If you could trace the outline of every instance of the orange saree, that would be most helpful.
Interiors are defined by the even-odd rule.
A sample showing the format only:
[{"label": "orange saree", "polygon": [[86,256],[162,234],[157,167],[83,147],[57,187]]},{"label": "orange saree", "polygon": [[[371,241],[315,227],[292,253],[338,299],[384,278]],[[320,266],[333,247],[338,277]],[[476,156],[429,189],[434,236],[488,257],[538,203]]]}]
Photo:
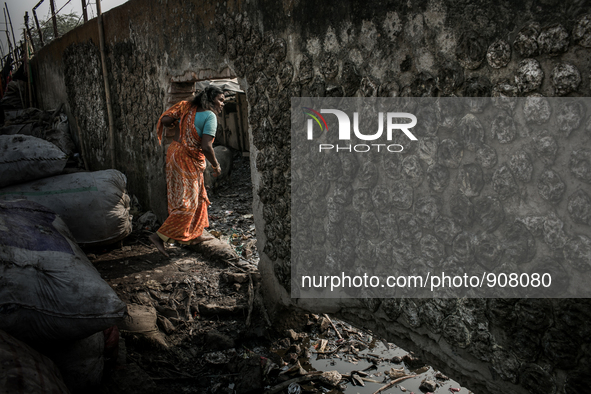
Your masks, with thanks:
[{"label": "orange saree", "polygon": [[201,139],[194,124],[194,120],[197,108],[186,101],[182,101],[169,109],[162,114],[157,125],[158,139],[161,144],[164,127],[161,122],[163,116],[168,116],[179,120],[180,135],[178,141],[173,141],[168,150],[166,160],[166,171],[168,210],[169,216],[156,233],[166,242],[170,242],[170,239],[186,243],[200,236],[203,232],[204,228],[209,226],[207,208],[210,204],[203,181],[203,173],[206,167],[206,160],[201,148]]}]

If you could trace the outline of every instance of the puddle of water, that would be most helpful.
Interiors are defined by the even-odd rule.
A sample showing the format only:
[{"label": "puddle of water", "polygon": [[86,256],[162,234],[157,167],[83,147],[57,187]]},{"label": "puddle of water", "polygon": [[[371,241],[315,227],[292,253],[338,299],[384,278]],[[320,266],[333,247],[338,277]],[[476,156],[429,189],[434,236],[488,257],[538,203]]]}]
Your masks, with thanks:
[{"label": "puddle of water", "polygon": [[[399,369],[404,368],[405,374],[417,374],[417,376],[404,380],[393,387],[382,392],[381,394],[394,394],[405,393],[424,394],[419,388],[422,381],[427,378],[441,384],[433,394],[453,393],[448,388],[460,388],[459,394],[473,394],[467,389],[462,387],[456,382],[450,379],[443,381],[435,379],[436,371],[430,367],[425,367],[417,369],[409,369],[403,362],[395,363],[388,361],[383,361],[376,364],[374,369],[367,369],[367,378],[381,383],[365,382],[365,386],[354,386],[350,382],[346,386],[345,394],[372,394],[390,381],[384,373],[392,368]],[[300,360],[302,365],[306,370],[327,371],[335,370],[342,374],[350,374],[354,371],[362,371],[374,364],[362,356],[375,355],[386,360],[391,360],[394,356],[402,357],[409,352],[390,344],[388,349],[382,342],[374,340],[367,349],[358,352],[359,357],[340,352],[334,354],[325,359],[319,358],[314,347],[316,342],[305,342],[303,346],[308,346],[312,354],[309,360]],[[337,394],[342,392],[336,389],[329,392],[329,394]],[[356,363],[350,361],[354,358]],[[335,357],[337,354],[341,358]],[[401,389],[406,388],[406,392]]]}]

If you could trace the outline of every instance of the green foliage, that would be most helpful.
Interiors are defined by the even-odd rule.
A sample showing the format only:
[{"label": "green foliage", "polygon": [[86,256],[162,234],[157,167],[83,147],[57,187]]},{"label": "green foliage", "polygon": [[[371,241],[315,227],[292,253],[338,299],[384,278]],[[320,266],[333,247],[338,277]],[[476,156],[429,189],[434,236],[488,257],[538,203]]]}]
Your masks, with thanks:
[{"label": "green foliage", "polygon": [[[83,22],[80,17],[75,11],[67,14],[65,13],[56,15],[57,27],[59,36],[63,35],[76,27]],[[50,15],[46,21],[39,20],[39,24],[41,28],[44,43],[47,44],[55,38],[52,19]],[[36,49],[41,48],[41,44],[38,30],[33,18],[30,18],[29,23],[29,27],[31,31],[31,35]]]}]

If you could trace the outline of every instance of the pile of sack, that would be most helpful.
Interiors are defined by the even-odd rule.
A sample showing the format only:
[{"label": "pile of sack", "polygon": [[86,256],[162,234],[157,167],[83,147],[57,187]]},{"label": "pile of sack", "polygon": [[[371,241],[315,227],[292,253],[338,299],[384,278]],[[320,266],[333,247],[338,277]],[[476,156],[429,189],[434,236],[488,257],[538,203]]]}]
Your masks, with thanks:
[{"label": "pile of sack", "polygon": [[100,245],[119,241],[131,232],[130,200],[126,190],[126,176],[117,170],[62,174],[69,156],[54,143],[34,136],[18,134],[0,135],[0,364],[4,368],[0,378],[0,386],[8,393],[82,392],[101,383],[106,354],[115,354],[119,335],[116,325],[126,316],[126,306],[87,258],[80,245]]}]

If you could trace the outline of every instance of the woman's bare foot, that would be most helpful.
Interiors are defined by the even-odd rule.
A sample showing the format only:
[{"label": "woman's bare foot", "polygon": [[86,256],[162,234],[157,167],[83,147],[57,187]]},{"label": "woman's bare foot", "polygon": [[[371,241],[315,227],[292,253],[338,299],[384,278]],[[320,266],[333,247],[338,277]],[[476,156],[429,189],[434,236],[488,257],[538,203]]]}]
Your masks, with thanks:
[{"label": "woman's bare foot", "polygon": [[193,245],[194,245],[207,241],[214,239],[214,237],[210,235],[203,235],[202,233],[202,235],[192,240],[191,240],[190,244]]},{"label": "woman's bare foot", "polygon": [[154,244],[160,253],[169,258],[169,254],[165,251],[164,243],[162,239],[155,233],[153,233],[153,234],[149,236],[149,240]]}]

